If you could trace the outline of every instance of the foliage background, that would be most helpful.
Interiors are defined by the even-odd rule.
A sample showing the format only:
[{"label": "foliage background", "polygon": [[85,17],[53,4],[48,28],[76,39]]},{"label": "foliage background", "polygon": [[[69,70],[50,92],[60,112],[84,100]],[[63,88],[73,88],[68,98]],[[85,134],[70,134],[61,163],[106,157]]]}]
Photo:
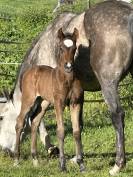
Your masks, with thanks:
[{"label": "foliage background", "polygon": [[[41,31],[45,29],[55,16],[52,12],[58,1],[55,0],[0,0],[0,41],[14,41],[22,43],[20,44],[6,44],[0,43],[0,92],[4,87],[12,91],[16,77],[16,75],[19,65],[6,65],[3,63],[21,63],[22,60],[27,50],[30,46],[33,40]],[[86,164],[86,173],[81,175],[84,176],[96,177],[98,176],[103,177],[108,176],[108,171],[111,165],[113,164],[115,155],[115,137],[114,130],[111,124],[110,116],[104,103],[92,102],[84,104],[84,129],[82,135],[83,139],[85,164]],[[13,159],[1,151],[0,154],[0,177],[24,177],[63,176],[81,176],[77,166],[71,164],[69,160],[74,154],[74,144],[72,136],[72,131],[70,119],[69,110],[66,109],[64,115],[64,119],[66,127],[65,152],[66,152],[67,160],[68,172],[64,174],[60,173],[58,169],[58,159],[49,159],[46,151],[38,138],[38,150],[40,165],[37,169],[32,166],[30,155],[30,135],[22,145],[22,161],[20,167],[18,168],[13,167]],[[133,132],[133,115],[132,104],[133,102],[131,98],[121,101],[126,113],[126,122],[125,126],[126,140],[126,146],[127,166],[119,176],[126,177],[133,176],[133,140],[132,136]],[[46,124],[52,139],[53,143],[57,144],[56,136],[56,125],[53,111],[49,111],[46,116]],[[88,7],[88,0],[77,0],[73,6],[65,6],[61,7],[57,14],[67,10],[79,13],[83,11]],[[121,84],[124,85],[119,87],[121,97],[133,94],[133,84],[125,84],[133,81],[129,75]],[[101,92],[93,93],[85,92],[85,100],[96,100],[102,99]],[[98,0],[91,0],[92,5],[98,2]]]}]

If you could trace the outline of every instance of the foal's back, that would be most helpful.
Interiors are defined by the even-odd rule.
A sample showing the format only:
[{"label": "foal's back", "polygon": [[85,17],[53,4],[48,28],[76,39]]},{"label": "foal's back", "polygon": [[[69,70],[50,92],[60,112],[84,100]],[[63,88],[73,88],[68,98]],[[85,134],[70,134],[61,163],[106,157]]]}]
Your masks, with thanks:
[{"label": "foal's back", "polygon": [[25,91],[29,92],[26,94],[33,92],[33,94],[35,97],[39,95],[40,95],[47,100],[51,102],[53,102],[52,96],[53,98],[53,92],[52,77],[52,73],[54,69],[53,68],[49,66],[42,65],[40,66],[36,66],[26,71],[23,77],[22,82],[22,94],[24,89]]}]

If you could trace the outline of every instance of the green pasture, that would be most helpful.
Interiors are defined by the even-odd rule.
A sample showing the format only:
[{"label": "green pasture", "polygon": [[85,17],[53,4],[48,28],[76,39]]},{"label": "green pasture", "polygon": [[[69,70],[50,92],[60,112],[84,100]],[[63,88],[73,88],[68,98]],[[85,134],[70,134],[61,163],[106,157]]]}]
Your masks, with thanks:
[{"label": "green pasture", "polygon": [[[0,150],[0,177],[51,177],[73,177],[77,176],[90,177],[107,177],[109,176],[108,172],[114,162],[115,154],[115,133],[110,120],[110,115],[104,102],[94,102],[97,100],[103,99],[100,92],[95,93],[85,92],[85,100],[95,100],[92,102],[84,102],[84,127],[82,135],[84,151],[84,159],[86,168],[86,172],[83,174],[80,173],[77,165],[71,164],[70,160],[74,155],[74,141],[73,141],[71,124],[69,110],[65,110],[64,116],[66,136],[65,141],[65,150],[67,161],[67,173],[61,173],[58,168],[58,158],[49,158],[45,149],[41,142],[38,136],[38,153],[40,164],[37,168],[33,167],[30,154],[30,134],[25,140],[21,147],[21,162],[19,167],[13,167],[13,159],[9,157],[9,155]],[[0,0],[0,40],[20,42],[22,44],[4,44],[0,43],[0,92],[4,88],[9,88],[10,91],[13,88],[19,64],[6,65],[3,63],[21,63],[22,60],[27,50],[30,46],[33,40],[53,19],[57,14],[67,10],[79,13],[86,9],[87,5],[87,0],[79,0],[72,6],[63,6],[54,16],[52,12],[57,2],[56,0]],[[125,131],[127,167],[118,175],[122,177],[133,177],[133,102],[129,96],[127,99],[122,99],[121,102],[126,111],[125,126]],[[58,145],[56,137],[56,129],[55,116],[53,111],[48,111],[45,117],[45,122],[53,143]],[[121,98],[132,95],[133,91],[133,84],[130,76],[128,76],[120,85],[119,89]],[[99,0],[92,0],[92,4],[96,3]]]}]

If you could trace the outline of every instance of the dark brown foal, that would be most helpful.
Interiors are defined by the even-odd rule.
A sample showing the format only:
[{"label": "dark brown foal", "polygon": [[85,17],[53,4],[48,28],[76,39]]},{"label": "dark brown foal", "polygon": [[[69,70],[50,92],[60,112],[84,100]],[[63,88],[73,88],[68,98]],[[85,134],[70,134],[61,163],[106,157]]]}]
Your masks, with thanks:
[{"label": "dark brown foal", "polygon": [[58,32],[59,43],[57,49],[57,67],[54,69],[48,66],[36,66],[26,71],[23,76],[21,84],[22,92],[22,101],[21,110],[19,115],[17,119],[16,130],[16,136],[15,159],[17,164],[19,159],[20,153],[20,138],[24,125],[24,123],[27,112],[29,112],[33,106],[36,99],[40,97],[42,99],[40,103],[40,108],[37,114],[32,121],[31,126],[31,151],[33,159],[34,165],[37,165],[37,152],[36,147],[37,141],[36,139],[37,129],[42,118],[46,110],[50,103],[54,104],[56,114],[57,126],[57,135],[59,143],[60,157],[60,166],[62,171],[66,170],[65,160],[64,153],[64,130],[63,115],[63,111],[66,105],[67,100],[71,101],[70,102],[70,107],[74,138],[76,143],[76,156],[77,162],[80,167],[80,171],[83,171],[84,169],[82,154],[81,132],[80,127],[80,115],[82,107],[82,101],[83,91],[80,85],[80,82],[76,78],[74,70],[74,57],[76,49],[76,43],[78,36],[78,31],[75,27],[73,34],[64,34],[61,28]]}]

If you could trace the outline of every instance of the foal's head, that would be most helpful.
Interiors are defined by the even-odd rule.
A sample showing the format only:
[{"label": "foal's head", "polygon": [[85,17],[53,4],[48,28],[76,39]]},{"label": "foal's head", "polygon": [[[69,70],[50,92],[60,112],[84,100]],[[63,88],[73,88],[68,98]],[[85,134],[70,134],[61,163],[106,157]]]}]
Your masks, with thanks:
[{"label": "foal's head", "polygon": [[74,58],[75,53],[76,49],[76,42],[79,35],[78,29],[74,28],[74,32],[71,34],[72,33],[68,33],[64,34],[62,30],[62,29],[61,27],[58,31],[59,45],[59,58],[58,63],[65,71],[65,72],[69,73],[73,70]]}]

